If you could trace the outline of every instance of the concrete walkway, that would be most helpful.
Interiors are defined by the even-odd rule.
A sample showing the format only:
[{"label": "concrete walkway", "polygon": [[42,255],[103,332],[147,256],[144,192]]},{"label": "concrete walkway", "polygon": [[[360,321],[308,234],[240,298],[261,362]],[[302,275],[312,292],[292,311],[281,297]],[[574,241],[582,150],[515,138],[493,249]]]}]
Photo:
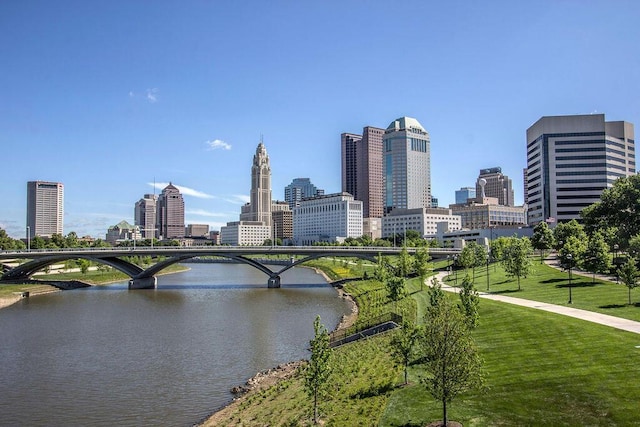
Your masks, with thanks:
[{"label": "concrete walkway", "polygon": [[[512,297],[498,294],[494,294],[478,291],[480,297],[492,300],[546,311],[576,318],[612,327],[617,329],[640,334],[640,322],[625,319],[617,317],[594,312],[541,302]],[[443,279],[447,276],[447,272],[439,272],[436,276],[442,285],[442,289],[446,291],[458,293],[460,288],[446,285]]]}]

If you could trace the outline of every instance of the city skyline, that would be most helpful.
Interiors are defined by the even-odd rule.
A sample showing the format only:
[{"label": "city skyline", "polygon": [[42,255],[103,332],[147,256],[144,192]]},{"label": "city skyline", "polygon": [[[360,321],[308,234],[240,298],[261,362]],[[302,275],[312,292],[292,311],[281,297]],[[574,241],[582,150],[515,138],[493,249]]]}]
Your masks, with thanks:
[{"label": "city skyline", "polygon": [[3,67],[0,77],[0,143],[8,155],[2,169],[0,225],[12,238],[26,237],[26,182],[40,180],[65,184],[64,231],[104,238],[107,228],[123,220],[134,223],[134,204],[145,194],[157,194],[171,181],[185,198],[185,223],[208,224],[214,230],[237,217],[240,207],[249,201],[250,177],[245,175],[256,145],[263,137],[271,158],[273,199],[284,200],[284,189],[294,178],[306,177],[329,194],[341,191],[340,134],[360,131],[363,126],[386,128],[390,121],[403,116],[415,117],[429,133],[431,142],[431,193],[443,207],[455,201],[455,190],[475,185],[478,170],[498,165],[513,181],[516,206],[523,203],[522,169],[526,167],[526,130],[543,116],[605,113],[608,120],[640,123],[640,101],[638,79],[640,6],[634,2],[540,2],[525,5],[507,2],[431,4],[414,1],[403,3],[402,25],[390,25],[397,18],[391,2],[305,4],[246,2],[242,4],[187,2],[179,6],[171,2],[141,3],[119,2],[99,3],[34,1],[0,3]]}]

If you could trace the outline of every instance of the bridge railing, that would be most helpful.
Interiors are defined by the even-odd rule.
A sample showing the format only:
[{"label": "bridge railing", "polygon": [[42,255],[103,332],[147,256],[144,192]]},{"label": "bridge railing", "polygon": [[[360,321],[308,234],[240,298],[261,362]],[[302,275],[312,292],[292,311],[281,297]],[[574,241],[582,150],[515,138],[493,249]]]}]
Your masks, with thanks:
[{"label": "bridge railing", "polygon": [[390,312],[382,315],[370,318],[363,322],[359,322],[352,326],[344,329],[337,330],[330,334],[330,346],[335,346],[346,343],[349,337],[355,336],[364,331],[386,323],[393,322],[398,325],[402,324],[403,317],[396,313]]}]

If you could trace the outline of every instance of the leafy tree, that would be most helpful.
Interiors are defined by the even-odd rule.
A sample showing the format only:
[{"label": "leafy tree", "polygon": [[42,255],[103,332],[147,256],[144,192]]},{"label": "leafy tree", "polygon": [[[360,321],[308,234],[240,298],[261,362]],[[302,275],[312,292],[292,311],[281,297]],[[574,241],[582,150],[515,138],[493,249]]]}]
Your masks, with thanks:
[{"label": "leafy tree", "polygon": [[414,256],[414,269],[419,277],[420,279],[420,289],[422,292],[424,283],[432,267],[429,261],[431,258],[427,248],[421,246],[416,252]]},{"label": "leafy tree", "polygon": [[633,258],[629,258],[625,264],[618,270],[618,274],[621,280],[628,288],[628,304],[631,305],[631,290],[638,286],[638,282],[640,279],[640,273]]},{"label": "leafy tree", "polygon": [[466,275],[462,282],[461,289],[459,294],[461,305],[460,307],[467,320],[468,326],[472,329],[477,327],[479,320],[479,313],[478,311],[480,299],[477,291],[474,287],[473,282]]},{"label": "leafy tree", "polygon": [[385,283],[390,274],[386,264],[382,256],[380,254],[378,257],[376,266],[374,270],[374,278],[380,282]]},{"label": "leafy tree", "polygon": [[475,268],[483,266],[487,263],[488,256],[487,251],[485,247],[481,245],[475,244],[473,247],[474,255],[473,276],[473,280],[475,283]]},{"label": "leafy tree", "polygon": [[330,362],[331,354],[329,335],[325,327],[320,322],[320,316],[316,316],[314,323],[314,337],[310,342],[311,357],[304,371],[305,389],[307,393],[313,400],[313,416],[314,424],[318,424],[319,419],[318,410],[318,400],[325,394],[328,380],[331,370]]},{"label": "leafy tree", "polygon": [[414,263],[412,258],[407,251],[406,247],[403,247],[398,257],[396,268],[397,274],[402,277],[408,277],[412,272],[412,268]]},{"label": "leafy tree", "polygon": [[428,292],[429,296],[429,303],[430,301],[429,309],[430,309],[439,305],[441,301],[445,298],[445,294],[441,287],[441,285],[438,281],[436,277],[433,277],[431,281]]},{"label": "leafy tree", "polygon": [[[571,235],[559,250],[558,254],[561,264],[564,268],[573,267],[582,267],[584,259],[584,254],[586,253],[587,247],[586,235],[581,238]],[[571,259],[567,256],[571,253]]]},{"label": "leafy tree", "polygon": [[397,276],[388,277],[385,283],[387,291],[387,295],[390,300],[395,302],[402,298],[405,294],[405,278]]},{"label": "leafy tree", "polygon": [[553,248],[554,242],[553,233],[546,222],[542,221],[535,226],[533,230],[533,234],[531,238],[531,243],[533,248],[540,251],[540,263],[542,264],[544,261],[544,251]]},{"label": "leafy tree", "polygon": [[587,231],[592,232],[599,229],[604,229],[610,227],[615,227],[617,232],[617,240],[620,244],[622,248],[626,248],[629,240],[634,236],[640,234],[640,175],[633,175],[628,177],[623,177],[616,180],[612,187],[604,190],[600,197],[600,201],[593,204],[585,208],[581,213]]},{"label": "leafy tree", "polygon": [[408,321],[404,320],[402,325],[392,338],[391,343],[393,356],[404,368],[404,385],[408,384],[408,367],[413,358],[415,345],[419,339],[420,329]]},{"label": "leafy tree", "polygon": [[458,262],[467,270],[472,267],[475,267],[476,263],[476,254],[475,247],[478,244],[474,242],[468,242],[463,248],[458,257]]},{"label": "leafy tree", "polygon": [[481,386],[483,382],[481,371],[482,361],[472,337],[466,319],[460,310],[445,297],[439,304],[429,309],[425,318],[424,333],[421,340],[424,354],[426,376],[420,379],[421,383],[432,396],[442,402],[443,414],[443,426],[448,424],[448,406],[456,396],[468,390]]},{"label": "leafy tree", "polygon": [[70,248],[74,248],[79,246],[78,239],[78,237],[76,233],[72,231],[68,233],[64,240],[65,247]]},{"label": "leafy tree", "polygon": [[84,259],[80,259],[79,261],[78,259],[78,264],[83,275],[87,273],[89,269],[89,267],[91,263],[89,260]]},{"label": "leafy tree", "polygon": [[49,242],[52,248],[65,248],[66,246],[66,241],[64,237],[60,234],[56,233],[51,235],[51,239],[50,237]]},{"label": "leafy tree", "polygon": [[560,250],[563,245],[566,244],[571,236],[581,240],[586,240],[587,237],[585,232],[583,226],[574,219],[568,222],[560,223],[553,229],[553,235],[556,249]]},{"label": "leafy tree", "polygon": [[609,272],[611,265],[611,261],[609,251],[609,247],[605,241],[603,234],[599,231],[595,231],[591,236],[588,241],[587,247],[583,257],[582,265],[584,269],[592,273],[593,273],[592,283],[595,283],[595,277],[596,273],[604,273]]},{"label": "leafy tree", "polygon": [[511,237],[508,245],[505,249],[504,258],[502,262],[507,276],[512,277],[517,277],[518,285],[518,290],[521,290],[520,279],[522,277],[527,277],[531,269],[531,262],[530,257],[532,250],[530,242],[528,238],[524,237],[523,238]]},{"label": "leafy tree", "polygon": [[498,238],[491,241],[490,245],[492,257],[495,261],[501,261],[504,259],[505,249],[508,246],[510,238],[502,236]]},{"label": "leafy tree", "polygon": [[630,239],[628,245],[628,254],[632,257],[637,261],[640,260],[640,234],[637,234]]},{"label": "leafy tree", "polygon": [[31,248],[36,249],[43,249],[46,247],[47,243],[45,239],[44,240],[41,236],[35,235],[31,240],[30,244]]}]

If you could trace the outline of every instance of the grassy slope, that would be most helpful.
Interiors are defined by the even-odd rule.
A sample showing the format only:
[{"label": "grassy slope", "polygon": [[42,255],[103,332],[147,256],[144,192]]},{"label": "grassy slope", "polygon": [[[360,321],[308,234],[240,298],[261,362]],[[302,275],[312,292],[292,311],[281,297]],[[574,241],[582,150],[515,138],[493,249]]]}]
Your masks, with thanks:
[{"label": "grassy slope", "polygon": [[[486,390],[462,395],[450,405],[450,416],[468,426],[501,425],[634,425],[637,420],[637,403],[640,399],[640,384],[634,380],[639,375],[640,339],[637,335],[549,313],[483,300],[481,304],[481,324],[474,334],[485,361]],[[418,426],[441,417],[441,407],[419,384],[420,366],[411,366],[409,387],[390,387],[401,382],[400,370],[392,366],[388,353],[388,336],[344,346],[336,350],[337,367],[332,378],[333,390],[322,406],[324,425],[347,426],[355,425]],[[225,425],[308,425],[311,407],[299,376],[250,398]],[[520,284],[524,290],[513,295],[566,304],[566,288],[562,287],[562,277],[567,274],[536,265],[536,272]],[[586,294],[574,293],[575,306],[597,306],[611,303],[600,298],[620,300],[620,291],[627,291],[620,285],[603,285],[576,287],[573,291],[597,290],[602,293],[587,298]],[[347,284],[346,290],[359,298],[363,315],[367,315],[367,300],[374,312],[381,309],[381,299],[373,296],[381,292],[381,286],[372,282]],[[413,307],[420,317],[427,302],[426,292],[419,292],[419,285],[416,280],[409,282],[410,297],[401,303],[403,307]],[[491,266],[492,289],[501,292],[514,292],[518,285]],[[329,263],[340,275],[354,275],[345,264]],[[486,269],[477,272],[477,283],[482,288],[485,283]],[[633,306],[626,315],[633,317]]]}]

